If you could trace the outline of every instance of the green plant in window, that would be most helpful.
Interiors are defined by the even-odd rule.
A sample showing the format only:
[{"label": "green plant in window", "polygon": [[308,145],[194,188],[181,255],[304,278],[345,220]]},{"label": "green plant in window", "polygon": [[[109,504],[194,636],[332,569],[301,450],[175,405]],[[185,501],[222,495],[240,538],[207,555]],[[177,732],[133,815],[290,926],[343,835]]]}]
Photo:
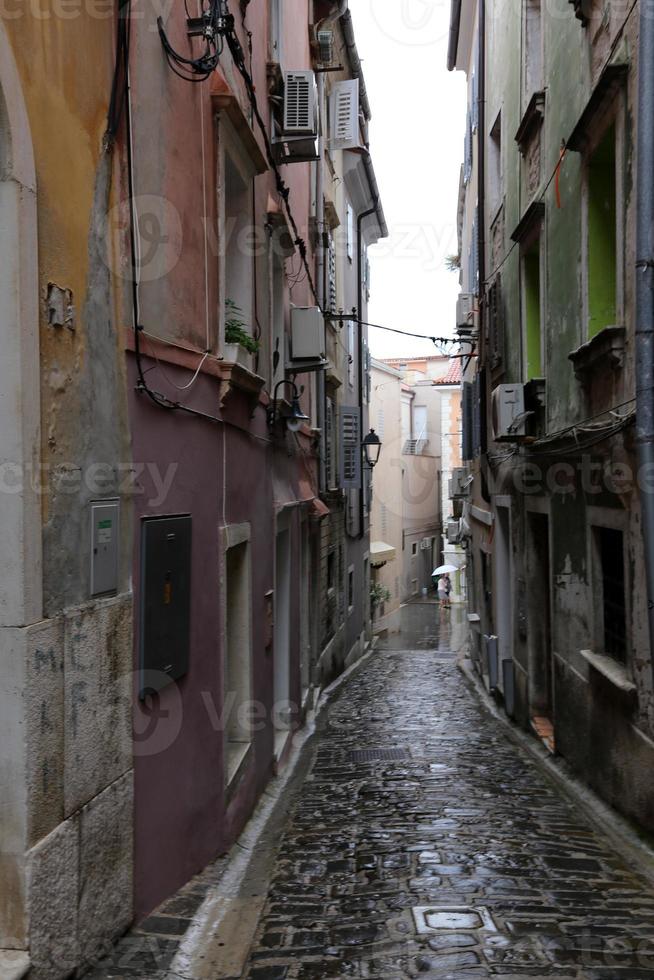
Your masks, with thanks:
[{"label": "green plant in window", "polygon": [[243,312],[234,301],[228,298],[225,302],[225,342],[228,344],[239,344],[252,354],[256,353],[259,349],[259,342],[253,337],[247,331]]}]

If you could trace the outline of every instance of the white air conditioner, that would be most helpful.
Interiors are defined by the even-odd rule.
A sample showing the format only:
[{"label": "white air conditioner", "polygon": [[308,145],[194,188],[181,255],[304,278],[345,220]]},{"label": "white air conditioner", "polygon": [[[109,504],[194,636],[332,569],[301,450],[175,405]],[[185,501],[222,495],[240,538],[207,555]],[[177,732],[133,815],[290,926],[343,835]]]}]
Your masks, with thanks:
[{"label": "white air conditioner", "polygon": [[325,321],[321,310],[317,307],[291,307],[291,344],[289,368],[293,370],[309,370],[313,368],[323,366],[326,362]]},{"label": "white air conditioner", "polygon": [[524,393],[524,384],[503,384],[497,386],[492,393],[492,417],[493,437],[495,441],[504,441],[515,442],[525,436],[525,421],[529,414],[525,412]]},{"label": "white air conditioner", "polygon": [[452,499],[464,498],[469,496],[470,488],[474,478],[468,471],[466,467],[453,468],[449,484],[449,498]]},{"label": "white air conditioner", "polygon": [[316,39],[318,47],[318,57],[321,64],[325,66],[329,66],[333,64],[334,58],[334,34],[333,30],[319,30],[316,35]]},{"label": "white air conditioner", "polygon": [[456,312],[456,328],[458,332],[470,332],[478,329],[478,322],[477,299],[474,294],[461,293],[457,299]]},{"label": "white air conditioner", "polygon": [[458,544],[460,539],[461,530],[460,525],[460,521],[456,520],[447,522],[447,540],[449,544]]},{"label": "white air conditioner", "polygon": [[318,98],[316,81],[314,72],[310,70],[285,71],[284,78],[284,136],[299,136],[318,137]]}]

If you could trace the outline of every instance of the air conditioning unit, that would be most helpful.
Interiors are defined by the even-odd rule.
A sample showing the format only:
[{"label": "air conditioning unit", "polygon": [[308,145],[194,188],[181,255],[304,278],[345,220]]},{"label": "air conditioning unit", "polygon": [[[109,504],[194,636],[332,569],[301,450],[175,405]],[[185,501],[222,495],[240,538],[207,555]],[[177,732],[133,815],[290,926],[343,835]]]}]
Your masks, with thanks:
[{"label": "air conditioning unit", "polygon": [[459,544],[461,533],[461,524],[459,520],[447,522],[447,540],[449,544]]},{"label": "air conditioning unit", "polygon": [[333,30],[319,30],[316,35],[316,39],[318,48],[318,57],[321,64],[325,66],[329,66],[333,64],[334,58],[334,34]]},{"label": "air conditioning unit", "polygon": [[525,413],[524,384],[500,384],[492,391],[492,419],[493,437],[495,441],[502,441],[515,442],[525,436],[525,423],[529,413]]},{"label": "air conditioning unit", "polygon": [[459,467],[452,470],[452,474],[449,483],[449,499],[453,499],[465,498],[469,496],[470,488],[474,478],[468,471],[466,467]]},{"label": "air conditioning unit", "polygon": [[291,342],[289,370],[296,371],[316,370],[326,365],[326,358],[325,321],[321,310],[317,307],[291,307]]},{"label": "air conditioning unit", "polygon": [[478,320],[477,299],[474,294],[461,293],[457,299],[456,314],[456,328],[458,333],[469,333],[478,330]]},{"label": "air conditioning unit", "polygon": [[284,136],[301,136],[318,137],[318,98],[316,81],[314,72],[310,70],[285,71],[284,78]]},{"label": "air conditioning unit", "polygon": [[314,72],[308,69],[284,72],[283,118],[278,120],[272,146],[278,163],[306,162],[319,160],[319,116],[317,87]]}]

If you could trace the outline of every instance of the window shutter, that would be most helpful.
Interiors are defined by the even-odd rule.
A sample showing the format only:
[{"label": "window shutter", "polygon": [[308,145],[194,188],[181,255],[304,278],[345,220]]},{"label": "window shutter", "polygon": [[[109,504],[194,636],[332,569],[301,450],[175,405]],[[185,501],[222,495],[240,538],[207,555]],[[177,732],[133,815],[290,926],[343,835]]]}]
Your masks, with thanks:
[{"label": "window shutter", "polygon": [[361,448],[360,411],[359,407],[341,407],[340,454],[341,464],[340,468],[341,484],[342,489],[361,489]]},{"label": "window shutter", "polygon": [[490,363],[493,370],[501,366],[504,358],[504,321],[503,300],[501,284],[501,278],[498,274],[488,291],[488,331]]},{"label": "window shutter", "polygon": [[359,104],[359,79],[335,83],[331,97],[331,121],[332,125],[331,142],[333,149],[349,149],[356,148],[360,145],[358,116]]},{"label": "window shutter", "polygon": [[334,441],[334,409],[333,400],[327,396],[326,401],[325,426],[325,444],[324,448],[325,478],[328,490],[336,486],[336,457]]},{"label": "window shutter", "polygon": [[477,373],[472,386],[472,395],[473,399],[472,412],[472,452],[474,457],[478,456],[481,451],[481,417],[480,394],[480,378]]},{"label": "window shutter", "polygon": [[473,156],[472,121],[472,117],[470,109],[468,109],[466,125],[466,131],[464,149],[464,182],[467,186],[472,174]]},{"label": "window shutter", "polygon": [[473,459],[472,442],[472,404],[473,406],[472,384],[468,382],[464,382],[463,386],[462,407],[462,460],[469,461]]},{"label": "window shutter", "polygon": [[336,312],[337,306],[336,262],[336,256],[333,238],[330,234],[329,242],[328,257],[328,300],[330,312]]},{"label": "window shutter", "polygon": [[479,90],[477,71],[473,69],[472,78],[471,97],[472,101],[471,112],[471,128],[472,132],[476,132],[478,128]]}]

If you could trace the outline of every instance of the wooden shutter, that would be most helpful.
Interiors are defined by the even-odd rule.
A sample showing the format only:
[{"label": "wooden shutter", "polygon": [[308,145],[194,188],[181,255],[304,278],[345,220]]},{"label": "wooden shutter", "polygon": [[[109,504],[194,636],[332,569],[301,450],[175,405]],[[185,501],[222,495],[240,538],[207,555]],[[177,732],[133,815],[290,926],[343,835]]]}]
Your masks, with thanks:
[{"label": "wooden shutter", "polygon": [[468,382],[464,382],[463,386],[462,403],[462,460],[469,461],[473,459],[472,438],[472,413],[473,399],[472,384]]},{"label": "wooden shutter", "polygon": [[325,424],[325,443],[324,448],[325,480],[327,489],[335,488],[336,484],[336,456],[334,442],[334,408],[332,399],[327,396],[326,401]]},{"label": "wooden shutter", "polygon": [[488,332],[490,367],[493,371],[502,365],[504,357],[504,340],[505,336],[502,288],[500,275],[498,275],[493,282],[488,291]]},{"label": "wooden shutter", "polygon": [[331,143],[332,149],[352,149],[359,147],[359,121],[358,117],[359,105],[359,79],[354,79],[336,83],[331,93]]},{"label": "wooden shutter", "polygon": [[341,407],[340,442],[340,465],[341,489],[361,489],[361,438],[360,411],[359,407]]}]

